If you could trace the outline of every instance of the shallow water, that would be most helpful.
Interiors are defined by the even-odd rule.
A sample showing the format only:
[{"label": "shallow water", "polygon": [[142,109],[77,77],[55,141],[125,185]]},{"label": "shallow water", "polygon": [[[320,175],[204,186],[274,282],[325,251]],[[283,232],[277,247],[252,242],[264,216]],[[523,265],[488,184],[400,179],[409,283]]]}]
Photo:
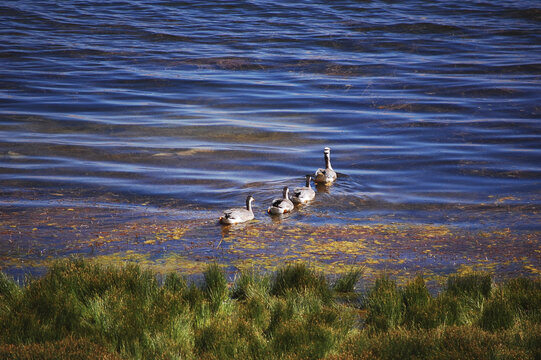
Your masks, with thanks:
[{"label": "shallow water", "polygon": [[[331,225],[388,224],[426,224],[450,226],[468,232],[509,228],[521,233],[536,234],[540,231],[541,181],[541,50],[541,7],[537,1],[458,2],[444,1],[366,1],[354,2],[305,1],[292,5],[288,2],[115,1],[106,3],[87,1],[4,1],[0,6],[0,195],[3,258],[27,259],[55,248],[57,256],[69,255],[70,233],[61,228],[69,225],[73,213],[83,219],[109,213],[113,221],[88,223],[98,233],[127,222],[196,222],[212,229],[189,237],[199,244],[221,238],[214,222],[225,207],[242,206],[248,193],[256,198],[255,210],[261,226]],[[319,193],[314,203],[277,222],[264,213],[271,199],[280,195],[282,186],[302,186],[304,176],[323,165],[322,148],[332,147],[332,163],[340,177],[335,185]],[[29,220],[38,218],[45,224],[63,224],[51,240]],[[530,248],[529,265],[541,269],[538,235]],[[222,260],[219,253],[211,252],[210,258]],[[145,247],[133,245],[134,249],[146,254]],[[5,260],[3,268],[9,270],[13,264]],[[83,215],[91,207],[93,215]]]}]

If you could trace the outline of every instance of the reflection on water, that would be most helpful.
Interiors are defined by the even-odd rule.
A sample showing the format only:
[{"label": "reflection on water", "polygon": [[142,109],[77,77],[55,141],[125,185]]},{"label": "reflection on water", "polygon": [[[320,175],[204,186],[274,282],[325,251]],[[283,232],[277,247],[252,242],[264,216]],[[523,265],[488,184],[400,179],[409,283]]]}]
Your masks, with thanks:
[{"label": "reflection on water", "polygon": [[[101,222],[86,224],[98,232],[153,214],[155,222],[167,221],[212,223],[222,209],[241,204],[248,193],[256,198],[255,211],[259,226],[391,224],[432,224],[458,227],[465,232],[509,228],[534,234],[540,230],[541,131],[539,99],[541,64],[540,5],[531,1],[458,3],[448,1],[400,3],[373,1],[359,3],[309,2],[292,5],[288,2],[165,2],[159,1],[81,2],[57,3],[25,0],[0,4],[0,155],[1,257],[11,257],[12,226],[24,225],[26,213],[46,213],[59,227],[49,236],[37,230],[17,237],[16,242],[33,242],[32,248],[69,254],[69,217],[56,213],[58,208],[73,208],[75,216],[88,207],[104,214],[113,213],[110,225]],[[303,186],[304,176],[323,166],[322,149],[331,146],[338,180],[331,188],[319,189],[314,202],[281,219],[271,219],[264,211],[283,186]],[[193,241],[219,242],[221,228]]]}]

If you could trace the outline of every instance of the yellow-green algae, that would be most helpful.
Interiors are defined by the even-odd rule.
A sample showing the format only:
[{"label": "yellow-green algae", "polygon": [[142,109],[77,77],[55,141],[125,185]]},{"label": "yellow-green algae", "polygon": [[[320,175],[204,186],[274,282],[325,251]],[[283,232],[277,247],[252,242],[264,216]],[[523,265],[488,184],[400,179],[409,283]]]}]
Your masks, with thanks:
[{"label": "yellow-green algae", "polygon": [[221,227],[214,221],[199,219],[179,222],[166,217],[141,216],[129,221],[118,222],[113,211],[110,217],[97,210],[74,211],[70,208],[28,212],[18,216],[2,216],[0,224],[3,248],[0,258],[0,269],[47,267],[53,259],[77,255],[81,255],[101,263],[116,263],[135,262],[159,272],[178,270],[184,273],[201,273],[202,263],[212,261],[228,266],[230,270],[254,267],[271,270],[285,263],[296,261],[304,261],[327,273],[342,274],[349,265],[364,266],[366,276],[383,271],[405,277],[418,273],[432,276],[454,272],[467,267],[505,276],[527,275],[538,276],[541,270],[540,232],[536,231],[522,231],[505,228],[480,231],[470,231],[452,226],[425,224],[356,224],[342,225],[255,221],[237,227]]}]

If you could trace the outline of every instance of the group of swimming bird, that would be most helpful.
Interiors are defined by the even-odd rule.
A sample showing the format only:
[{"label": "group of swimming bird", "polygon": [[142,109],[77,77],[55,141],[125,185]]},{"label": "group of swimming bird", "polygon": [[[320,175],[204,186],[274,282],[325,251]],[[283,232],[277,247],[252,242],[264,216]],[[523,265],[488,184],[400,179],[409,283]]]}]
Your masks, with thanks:
[{"label": "group of swimming bird", "polygon": [[[287,213],[293,210],[295,205],[308,203],[315,198],[315,191],[311,188],[310,184],[312,177],[311,175],[306,175],[306,186],[295,188],[290,198],[289,195],[289,189],[287,186],[283,188],[282,198],[274,199],[268,209],[268,213],[272,215],[277,215]],[[253,197],[249,195],[246,200],[246,208],[235,208],[224,211],[223,216],[219,218],[220,223],[227,225],[246,222],[254,219],[254,214],[252,208]],[[325,168],[317,170],[313,176],[314,182],[317,184],[330,185],[336,180],[337,176],[331,165],[330,158],[330,148],[326,147],[324,150]]]}]

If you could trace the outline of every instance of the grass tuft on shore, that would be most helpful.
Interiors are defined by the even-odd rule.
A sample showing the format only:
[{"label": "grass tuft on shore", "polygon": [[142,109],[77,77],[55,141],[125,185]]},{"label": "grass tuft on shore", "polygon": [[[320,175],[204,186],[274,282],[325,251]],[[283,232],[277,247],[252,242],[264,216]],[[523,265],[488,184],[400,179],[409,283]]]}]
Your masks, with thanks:
[{"label": "grass tuft on shore", "polygon": [[541,353],[541,281],[523,278],[512,279],[496,285],[487,274],[451,275],[443,289],[436,295],[430,294],[422,275],[401,286],[384,273],[362,292],[356,292],[356,287],[362,280],[362,270],[353,269],[331,284],[325,276],[302,262],[287,265],[270,274],[249,270],[242,272],[230,284],[219,264],[208,264],[200,282],[186,280],[181,274],[171,273],[162,278],[135,265],[117,267],[98,265],[79,259],[57,261],[43,277],[30,280],[22,287],[0,272],[0,358],[19,359],[87,359],[91,358],[112,359],[232,359],[444,359],[465,358],[488,359],[539,359]]},{"label": "grass tuft on shore", "polygon": [[364,269],[362,268],[356,267],[351,269],[337,279],[333,286],[333,291],[340,293],[353,293],[357,284],[358,284],[362,276]]}]

